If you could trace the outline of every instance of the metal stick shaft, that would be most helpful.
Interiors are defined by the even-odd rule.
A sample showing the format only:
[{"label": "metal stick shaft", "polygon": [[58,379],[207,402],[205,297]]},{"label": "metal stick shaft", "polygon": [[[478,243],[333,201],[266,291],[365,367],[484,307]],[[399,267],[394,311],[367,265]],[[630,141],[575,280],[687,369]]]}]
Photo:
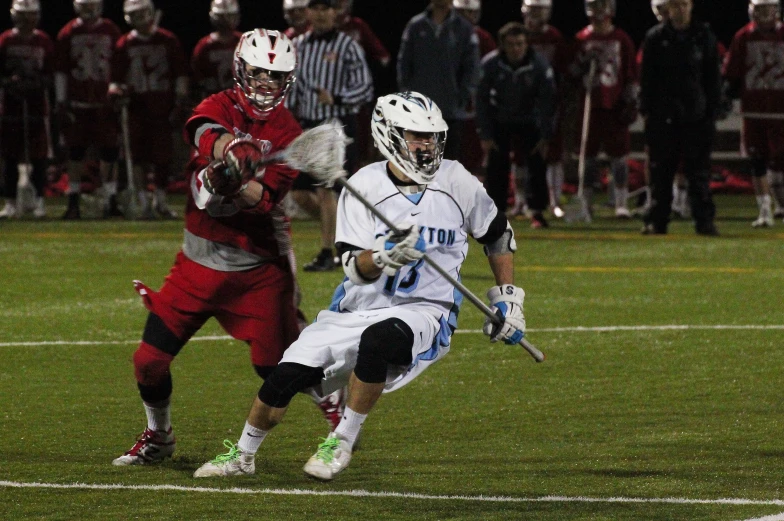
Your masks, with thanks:
[{"label": "metal stick shaft", "polygon": [[[445,270],[425,254],[422,259],[433,268],[461,293],[496,325],[501,325],[500,321],[493,311],[481,300],[460,282],[454,278]],[[347,190],[355,197],[392,231],[396,233],[401,233],[390,220],[382,214],[344,178],[338,178],[337,182]],[[524,338],[519,343],[538,363],[544,361],[545,355],[533,345]]]}]

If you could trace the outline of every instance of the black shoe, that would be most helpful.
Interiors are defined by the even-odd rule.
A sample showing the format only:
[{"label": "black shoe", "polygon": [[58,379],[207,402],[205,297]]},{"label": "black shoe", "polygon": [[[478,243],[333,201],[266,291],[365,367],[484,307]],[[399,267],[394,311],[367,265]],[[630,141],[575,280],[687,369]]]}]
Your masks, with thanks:
[{"label": "black shoe", "polygon": [[696,234],[704,236],[711,236],[715,237],[720,235],[714,223],[710,223],[703,225],[698,225],[696,228]]},{"label": "black shoe", "polygon": [[658,228],[652,223],[646,223],[643,227],[641,231],[642,235],[667,235],[667,229]]},{"label": "black shoe", "polygon": [[302,270],[310,272],[316,272],[331,271],[335,269],[336,265],[333,254],[331,250],[323,249],[311,262],[304,265]]},{"label": "black shoe", "polygon": [[65,213],[64,213],[61,220],[81,220],[80,210],[78,206],[69,206]]},{"label": "black shoe", "polygon": [[107,219],[115,217],[124,217],[123,212],[119,208],[117,201],[116,196],[112,195],[109,200],[108,205],[104,207],[103,212],[103,218]]}]

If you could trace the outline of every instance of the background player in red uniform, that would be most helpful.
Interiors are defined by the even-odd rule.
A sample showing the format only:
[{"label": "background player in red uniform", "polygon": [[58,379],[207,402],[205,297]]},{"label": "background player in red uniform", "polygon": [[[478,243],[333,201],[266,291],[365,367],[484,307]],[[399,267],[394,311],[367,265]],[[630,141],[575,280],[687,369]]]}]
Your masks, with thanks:
[{"label": "background player in red uniform", "polygon": [[[140,206],[143,210],[142,218],[149,219],[154,218],[153,207],[158,215],[165,218],[176,218],[176,214],[168,207],[164,189],[170,175],[173,141],[170,119],[176,106],[186,106],[189,93],[189,81],[186,61],[179,41],[174,34],[157,26],[157,16],[151,0],[125,0],[124,7],[126,21],[133,29],[119,40],[115,49],[109,95],[112,99],[119,100],[125,99],[128,103],[131,148]],[[147,173],[155,174],[149,184],[145,177]],[[154,187],[154,194],[147,191]]]},{"label": "background player in red uniform", "polygon": [[34,212],[35,217],[45,217],[43,194],[46,171],[46,162],[49,144],[47,138],[45,120],[48,116],[49,110],[45,93],[52,76],[54,46],[49,36],[36,28],[40,19],[40,5],[38,0],[13,0],[10,11],[14,27],[0,34],[0,72],[2,76],[2,156],[4,160],[4,194],[7,203],[0,213],[0,219],[15,217],[21,214],[23,209],[16,204],[20,162],[32,166],[32,180],[36,198]]},{"label": "background player in red uniform", "polygon": [[237,0],[213,0],[210,9],[210,19],[214,27],[215,31],[199,40],[194,50],[191,60],[194,80],[198,89],[199,99],[232,87],[234,81],[232,72],[233,56],[241,35],[236,29],[240,21],[240,10]]},{"label": "background player in red uniform", "polygon": [[64,26],[58,34],[56,47],[57,53],[55,84],[57,110],[67,149],[69,181],[68,194],[68,207],[63,219],[77,219],[81,217],[79,204],[81,178],[86,172],[87,150],[92,149],[99,160],[104,199],[104,217],[120,215],[116,202],[117,185],[114,167],[118,158],[118,136],[117,119],[107,100],[107,90],[109,84],[113,49],[121,35],[119,28],[111,21],[102,17],[103,0],[74,0],[74,7],[77,17]]},{"label": "background player in red uniform", "polygon": [[[249,344],[252,365],[263,378],[278,364],[284,350],[297,338],[299,331],[294,300],[295,283],[290,263],[291,241],[289,222],[279,205],[298,173],[280,164],[261,170],[256,166],[265,154],[281,150],[302,132],[299,125],[282,103],[294,81],[295,55],[291,41],[279,32],[259,29],[243,34],[234,59],[235,88],[208,97],[194,111],[185,128],[186,139],[199,150],[199,156],[189,164],[191,185],[186,210],[184,246],[159,293],[136,281],[136,286],[149,312],[141,344],[134,356],[135,373],[148,420],[148,427],[131,450],[113,461],[115,465],[149,464],[172,455],[175,444],[170,422],[171,362],[188,340],[213,316],[230,335]],[[244,182],[229,181],[226,171],[240,168]]]},{"label": "background player in red uniform", "polygon": [[[615,0],[586,0],[586,12],[591,24],[576,34],[578,53],[571,72],[582,80],[583,94],[587,88],[591,93],[590,127],[586,152],[585,195],[589,209],[592,195],[592,184],[598,180],[599,166],[597,157],[602,149],[609,157],[614,186],[615,216],[629,219],[630,213],[627,206],[628,190],[628,170],[625,159],[631,148],[629,125],[636,120],[638,113],[638,94],[639,90],[635,47],[630,37],[612,23],[615,12]],[[592,85],[586,85],[588,78],[587,70],[592,61],[596,63],[596,72]]]},{"label": "background player in red uniform", "polygon": [[307,32],[311,26],[307,16],[307,12],[308,0],[283,0],[283,9],[284,17],[289,26],[285,33],[287,37],[292,40],[298,36]]},{"label": "background player in red uniform", "polygon": [[[552,0],[523,0],[521,10],[528,35],[529,45],[546,59],[553,69],[559,91],[557,101],[556,124],[555,133],[548,143],[546,157],[549,204],[554,216],[560,218],[565,214],[560,206],[564,176],[563,156],[564,152],[564,133],[562,128],[565,118],[566,104],[570,98],[565,91],[564,79],[569,59],[568,47],[561,32],[549,24],[552,8]],[[522,179],[518,173],[520,166],[515,169],[516,189],[514,214],[522,214],[525,203]]]},{"label": "background player in red uniform", "polygon": [[780,207],[784,204],[784,27],[780,20],[780,8],[778,0],[751,0],[749,8],[751,22],[738,31],[734,37],[724,64],[724,75],[729,84],[730,93],[735,97],[741,97],[741,109],[744,114],[742,132],[742,151],[751,159],[754,187],[759,208],[759,217],[751,224],[755,227],[765,227],[773,225],[773,212],[771,206],[771,191]]}]

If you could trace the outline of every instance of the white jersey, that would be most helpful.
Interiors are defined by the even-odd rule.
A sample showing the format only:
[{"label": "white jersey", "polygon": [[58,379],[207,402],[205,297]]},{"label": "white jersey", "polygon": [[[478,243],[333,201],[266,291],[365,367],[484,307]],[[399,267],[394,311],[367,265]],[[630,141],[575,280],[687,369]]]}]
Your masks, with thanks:
[{"label": "white jersey", "polygon": [[[350,184],[393,223],[407,222],[418,225],[425,243],[427,255],[456,279],[460,280],[460,268],[468,253],[468,235],[479,239],[486,234],[498,211],[482,184],[457,161],[443,160],[433,182],[422,192],[415,195],[404,195],[388,176],[386,160],[366,166],[350,178]],[[359,312],[414,304],[432,309],[442,326],[441,340],[448,342],[448,336],[457,326],[457,316],[463,296],[431,267],[422,260],[412,265],[403,266],[394,278],[383,274],[378,280],[368,285],[355,285],[347,277],[336,289],[330,309],[335,312]],[[355,198],[344,189],[339,200],[337,219],[336,243],[345,243],[363,250],[372,249],[376,238],[388,233],[389,229]]]}]

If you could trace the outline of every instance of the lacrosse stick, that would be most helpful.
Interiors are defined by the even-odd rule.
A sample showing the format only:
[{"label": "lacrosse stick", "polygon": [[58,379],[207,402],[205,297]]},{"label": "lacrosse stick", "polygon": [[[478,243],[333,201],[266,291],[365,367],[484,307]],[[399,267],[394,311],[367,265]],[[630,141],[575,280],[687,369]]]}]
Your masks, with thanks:
[{"label": "lacrosse stick", "polygon": [[566,210],[567,222],[582,221],[590,224],[591,218],[587,200],[584,193],[587,143],[590,126],[590,119],[592,103],[591,95],[596,71],[596,60],[591,60],[588,74],[581,134],[581,140],[578,164],[578,184],[577,201],[570,203]]},{"label": "lacrosse stick", "polygon": [[[391,221],[382,214],[346,180],[343,165],[345,157],[345,145],[350,142],[339,122],[332,121],[309,130],[292,142],[286,150],[272,155],[265,159],[265,162],[284,162],[293,168],[309,174],[317,181],[327,187],[337,183],[347,190],[376,217],[384,223],[393,233],[402,234]],[[501,321],[487,305],[428,256],[424,255],[422,259],[461,293],[496,325],[502,325]],[[544,361],[545,355],[523,337],[519,344],[538,362]]]},{"label": "lacrosse stick", "polygon": [[128,200],[125,210],[125,215],[127,219],[132,219],[137,215],[135,182],[134,177],[133,163],[131,151],[128,108],[127,104],[123,104],[121,108],[121,127],[125,164],[126,168]]}]

